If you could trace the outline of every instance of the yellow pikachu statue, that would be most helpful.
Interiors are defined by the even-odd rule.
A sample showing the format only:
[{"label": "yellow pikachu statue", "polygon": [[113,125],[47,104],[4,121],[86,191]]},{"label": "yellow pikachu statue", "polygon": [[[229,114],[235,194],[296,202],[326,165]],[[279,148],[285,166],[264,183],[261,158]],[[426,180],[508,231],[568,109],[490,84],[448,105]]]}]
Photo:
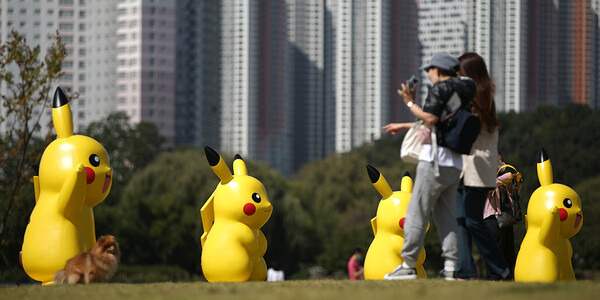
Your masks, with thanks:
[{"label": "yellow pikachu statue", "polygon": [[265,281],[267,273],[267,268],[263,257],[267,249],[267,241],[260,229],[268,220],[272,213],[272,208],[263,185],[260,181],[248,175],[245,163],[239,155],[235,156],[233,164],[234,175],[230,172],[229,168],[218,153],[209,147],[205,147],[206,157],[212,169],[221,181],[201,209],[201,215],[204,232],[201,238],[202,251],[201,264],[204,276],[209,282]]},{"label": "yellow pikachu statue", "polygon": [[38,176],[34,176],[32,180],[35,189],[36,203],[25,232],[22,248],[22,263],[25,271],[32,278],[45,284],[51,284],[56,271],[64,268],[67,260],[92,248],[96,242],[93,207],[103,201],[109,193],[112,183],[112,173],[107,152],[103,146],[92,138],[80,135],[74,135],[71,109],[67,99],[61,89],[57,88],[54,94],[52,116],[57,138],[48,145],[41,158]]},{"label": "yellow pikachu statue", "polygon": [[561,184],[553,183],[553,174],[550,160],[543,147],[539,153],[537,168],[538,177],[541,186],[534,191],[530,198],[525,218],[527,230],[517,257],[515,269],[515,281],[524,282],[553,282],[561,280],[575,280],[571,259],[573,252],[569,238],[578,233],[581,228],[583,221],[580,198],[574,190],[567,186]]},{"label": "yellow pikachu statue", "polygon": [[[371,181],[376,189],[383,197],[379,203],[376,216],[371,221],[372,228],[375,236],[367,252],[364,265],[364,275],[366,280],[383,280],[385,274],[392,272],[395,268],[403,263],[403,259],[401,256],[404,240],[404,231],[403,227],[407,208],[412,194],[413,182],[408,172],[405,173],[401,182],[401,190],[393,192],[383,175],[373,166],[367,164],[367,171]],[[425,250],[421,249],[416,267],[417,273],[419,278],[426,278],[426,274],[423,266],[426,256]]]}]

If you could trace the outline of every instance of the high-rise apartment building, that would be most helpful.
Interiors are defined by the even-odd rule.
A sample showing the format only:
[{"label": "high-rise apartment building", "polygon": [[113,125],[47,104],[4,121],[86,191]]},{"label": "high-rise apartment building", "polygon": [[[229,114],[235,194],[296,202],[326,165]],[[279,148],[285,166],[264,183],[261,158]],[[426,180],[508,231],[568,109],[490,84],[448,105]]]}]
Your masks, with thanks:
[{"label": "high-rise apartment building", "polygon": [[207,145],[216,149],[220,149],[220,126],[221,80],[220,76],[221,52],[221,26],[217,26],[221,23],[221,6],[208,1],[178,0],[177,4],[176,67],[176,92],[175,99],[176,121],[175,144],[188,144],[203,147]]},{"label": "high-rise apartment building", "polygon": [[[77,64],[82,77],[85,76],[85,84],[76,89],[80,95],[75,102],[76,108],[80,109],[76,123],[80,129],[95,121],[100,120],[116,110],[117,102],[117,83],[119,79],[117,75],[117,60],[118,50],[117,45],[118,37],[116,33],[117,29],[117,0],[107,1],[76,1],[80,4],[76,13],[80,16],[81,22],[85,24],[85,30],[77,41],[80,44],[73,44],[74,48],[85,54],[83,58],[73,64],[68,62],[74,59],[69,55],[63,64],[66,72],[68,66]],[[67,36],[67,32],[61,32],[63,39]]]},{"label": "high-rise apartment building", "polygon": [[527,22],[526,14],[527,10],[526,1],[519,0],[505,1],[498,1],[486,0],[480,1],[468,0],[466,8],[467,18],[466,26],[467,32],[467,51],[475,51],[484,58],[488,66],[488,70],[495,84],[495,99],[497,111],[512,111],[519,112],[526,109],[527,97]]},{"label": "high-rise apartment building", "polygon": [[599,37],[598,20],[600,5],[598,0],[554,1],[546,1],[530,0],[528,4],[529,47],[527,60],[529,93],[527,99],[527,108],[532,109],[541,104],[564,106],[570,103],[580,103],[598,107],[598,81]]},{"label": "high-rise apartment building", "polygon": [[[79,99],[72,101],[73,119],[76,131],[81,130],[84,126],[100,117],[107,110],[106,106],[98,105],[89,97],[88,84],[95,79],[88,70],[94,69],[96,60],[90,61],[91,46],[95,45],[90,27],[93,20],[100,19],[106,15],[104,9],[97,15],[89,14],[88,1],[82,0],[28,1],[0,0],[0,41],[7,42],[13,29],[24,36],[31,47],[39,45],[41,49],[40,60],[46,54],[45,50],[50,46],[53,41],[52,36],[59,32],[65,45],[68,56],[63,62],[64,75],[60,81],[55,84],[69,91],[79,92]],[[47,124],[51,118],[51,113],[49,103],[39,124]],[[10,125],[11,119],[0,124],[0,132],[4,132],[6,127]],[[105,56],[101,55],[96,58],[104,63]],[[114,47],[114,44],[102,43],[104,47]],[[2,83],[1,92],[6,93],[6,86]],[[106,101],[106,97],[100,95],[101,101]],[[5,113],[0,105],[0,114]],[[94,7],[103,5],[93,5]]]},{"label": "high-rise apartment building", "polygon": [[595,91],[594,100],[590,104],[594,109],[600,109],[600,91],[598,91],[597,87],[600,87],[600,0],[591,0],[591,9],[593,14],[595,15],[594,18],[595,21],[591,25],[594,31],[593,37],[595,50],[592,55],[595,60],[593,67],[592,77],[594,78],[594,86],[596,87]]},{"label": "high-rise apartment building", "polygon": [[269,162],[271,166],[285,173],[290,173],[293,160],[291,156],[292,142],[291,103],[289,97],[287,23],[287,7],[284,1],[237,1],[222,1],[221,25],[222,29],[221,83],[221,148],[225,151],[242,154],[256,160]]},{"label": "high-rise apartment building", "polygon": [[[421,65],[421,45],[418,34],[419,30],[418,21],[418,0],[410,1],[391,1],[390,14],[390,38],[389,36],[390,57],[389,78],[390,82],[388,96],[388,119],[392,122],[411,122],[415,120],[414,116],[406,107],[403,101],[397,93],[397,90],[401,88],[401,84],[404,83],[413,75],[421,76],[419,69]],[[417,104],[422,99],[422,95],[417,95]]]},{"label": "high-rise apartment building", "polygon": [[335,110],[335,152],[346,152],[366,142],[374,141],[381,136],[381,126],[388,122],[389,78],[389,66],[390,62],[389,47],[390,1],[338,1],[335,6],[331,6],[333,31],[332,41],[335,45],[335,63],[333,67],[335,74],[334,88]]},{"label": "high-rise apartment building", "polygon": [[289,1],[289,37],[292,59],[290,59],[291,85],[294,104],[294,150],[295,168],[305,163],[336,152],[345,152],[382,136],[381,126],[391,121],[410,121],[415,119],[405,108],[396,91],[404,81],[417,72],[420,65],[420,44],[417,38],[417,1],[313,1]]},{"label": "high-rise apartment building", "polygon": [[176,1],[161,1],[135,0],[133,1],[119,1],[117,5],[117,74],[117,99],[116,110],[127,112],[132,122],[148,121],[156,124],[160,135],[166,139],[165,147],[173,147],[175,136],[175,75]]},{"label": "high-rise apartment building", "polygon": [[334,103],[332,97],[328,97],[326,91],[331,91],[331,72],[326,72],[326,63],[331,62],[332,46],[326,48],[328,39],[325,28],[331,28],[331,13],[326,8],[325,0],[312,0],[300,1],[288,0],[288,31],[289,55],[288,66],[290,84],[289,89],[292,101],[293,113],[289,116],[293,126],[293,169],[297,169],[303,164],[324,157],[328,154],[333,152],[333,142],[331,147],[327,147],[326,137],[334,137],[333,115],[328,112],[333,112]]},{"label": "high-rise apartment building", "polygon": [[[175,52],[175,2],[167,1],[133,0],[127,1],[49,0],[25,1],[1,0],[0,30],[2,41],[6,40],[12,28],[25,36],[31,45],[39,45],[45,50],[49,45],[48,35],[52,35],[58,30],[66,47],[68,55],[63,62],[64,75],[56,85],[78,93],[80,97],[72,101],[74,127],[77,131],[117,110],[126,111],[132,122],[149,121],[154,123],[158,126],[160,134],[166,138],[166,147],[174,146]],[[50,117],[49,111],[40,124],[46,124]]]},{"label": "high-rise apartment building", "polygon": [[[434,0],[423,0],[419,2],[419,10],[418,14],[419,20],[419,31],[418,35],[422,48],[421,56],[422,54],[421,65],[429,62],[433,55],[439,52],[446,52],[457,57],[465,51],[467,47],[466,36],[466,8],[467,0],[448,0],[444,1]],[[421,90],[426,95],[426,84],[430,84],[427,74],[423,71],[421,73],[424,83]]]},{"label": "high-rise apartment building", "polygon": [[258,8],[259,1],[223,1],[221,22],[222,38],[221,93],[222,97],[221,108],[221,148],[226,151],[236,152],[251,157],[255,157],[254,141],[256,141],[258,110],[258,57],[259,45],[258,41],[259,19]]}]

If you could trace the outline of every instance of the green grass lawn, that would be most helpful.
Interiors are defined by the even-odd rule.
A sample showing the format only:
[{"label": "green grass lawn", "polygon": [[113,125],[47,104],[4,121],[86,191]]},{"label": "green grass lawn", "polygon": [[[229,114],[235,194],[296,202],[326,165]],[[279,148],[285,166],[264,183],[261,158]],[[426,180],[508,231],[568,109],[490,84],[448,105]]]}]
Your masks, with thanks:
[{"label": "green grass lawn", "polygon": [[296,280],[281,282],[212,283],[202,282],[177,283],[127,284],[112,283],[102,284],[47,286],[31,285],[0,288],[0,299],[83,299],[87,300],[100,299],[104,300],[129,299],[257,299],[263,300],[276,299],[325,299],[329,300],[342,299],[367,299],[371,300],[388,299],[448,299],[488,299],[567,300],[600,299],[600,281],[561,282],[549,284],[477,281],[450,282],[437,279],[408,281],[359,281],[337,280]]}]

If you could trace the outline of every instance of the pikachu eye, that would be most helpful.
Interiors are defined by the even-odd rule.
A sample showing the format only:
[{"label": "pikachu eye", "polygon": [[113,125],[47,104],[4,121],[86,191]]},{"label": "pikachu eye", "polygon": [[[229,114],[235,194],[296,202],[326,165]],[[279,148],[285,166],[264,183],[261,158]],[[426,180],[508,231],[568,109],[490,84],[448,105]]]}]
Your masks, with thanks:
[{"label": "pikachu eye", "polygon": [[252,200],[257,203],[260,203],[261,201],[261,196],[257,193],[253,193],[252,196]]},{"label": "pikachu eye", "polygon": [[563,204],[566,208],[570,208],[572,207],[572,203],[571,199],[567,198],[563,200]]},{"label": "pikachu eye", "polygon": [[89,156],[89,161],[92,166],[96,167],[100,165],[100,158],[95,154],[93,154]]}]

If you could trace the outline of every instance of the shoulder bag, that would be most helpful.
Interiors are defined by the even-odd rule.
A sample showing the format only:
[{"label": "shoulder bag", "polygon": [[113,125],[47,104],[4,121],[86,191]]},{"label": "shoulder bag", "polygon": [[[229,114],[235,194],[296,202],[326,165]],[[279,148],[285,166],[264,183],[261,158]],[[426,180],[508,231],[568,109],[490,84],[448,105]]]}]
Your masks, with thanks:
[{"label": "shoulder bag", "polygon": [[402,160],[407,163],[416,164],[418,163],[419,157],[421,151],[422,145],[430,135],[430,129],[421,121],[417,121],[408,131],[404,137],[401,147],[400,155]]}]

